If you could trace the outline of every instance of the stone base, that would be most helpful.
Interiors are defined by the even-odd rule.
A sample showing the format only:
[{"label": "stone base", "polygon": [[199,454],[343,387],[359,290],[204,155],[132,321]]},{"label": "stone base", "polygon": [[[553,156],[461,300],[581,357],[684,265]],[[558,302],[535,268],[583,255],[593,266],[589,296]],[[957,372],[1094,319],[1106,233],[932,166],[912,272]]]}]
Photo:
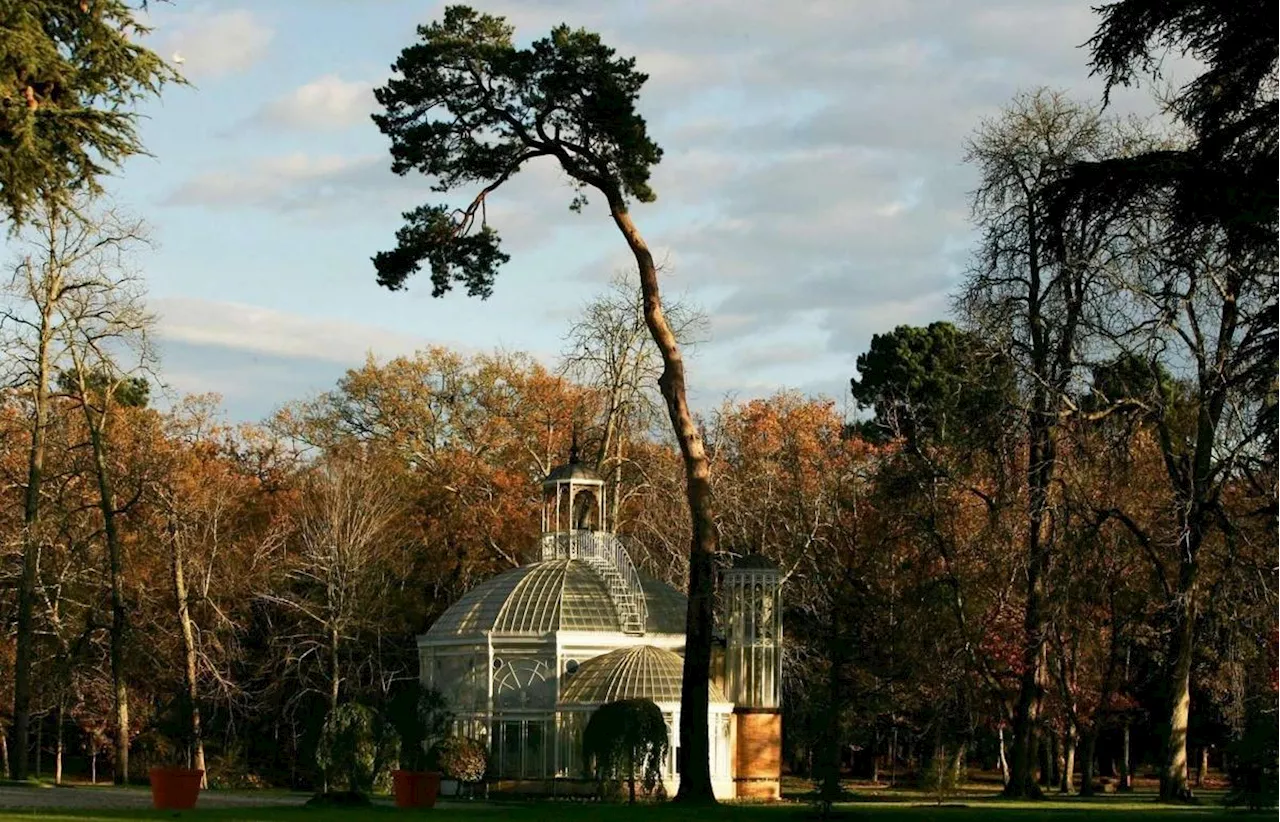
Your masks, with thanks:
[{"label": "stone base", "polygon": [[776,801],[780,799],[780,781],[775,779],[760,779],[740,778],[734,780],[735,790],[735,798],[739,799],[769,801]]},{"label": "stone base", "polygon": [[736,722],[735,787],[738,798],[751,799],[776,800],[780,798],[781,745],[781,712],[777,709],[735,708]]}]

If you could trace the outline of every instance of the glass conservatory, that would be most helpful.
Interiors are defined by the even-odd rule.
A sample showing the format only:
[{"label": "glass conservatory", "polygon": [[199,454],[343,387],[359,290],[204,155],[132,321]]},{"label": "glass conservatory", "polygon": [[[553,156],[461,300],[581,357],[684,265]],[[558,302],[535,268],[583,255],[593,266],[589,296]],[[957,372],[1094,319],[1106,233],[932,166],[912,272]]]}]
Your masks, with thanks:
[{"label": "glass conservatory", "polygon": [[[589,789],[581,754],[581,734],[591,713],[601,704],[621,699],[646,698],[656,703],[668,721],[671,745],[663,782],[670,793],[678,786],[677,752],[686,598],[671,587],[637,572],[620,541],[611,532],[595,529],[604,519],[604,482],[574,456],[544,481],[544,533],[533,560],[481,583],[456,602],[418,639],[422,681],[444,693],[455,716],[456,732],[487,741],[490,748],[490,770],[502,787],[525,791],[569,792],[575,784]],[[777,619],[775,570],[770,611],[755,613],[746,621],[753,644],[745,654],[736,652],[730,640],[725,658],[735,690],[774,694],[758,704],[776,707],[777,675],[763,669],[776,661]],[[719,797],[735,796],[737,740],[734,703],[721,683],[712,683],[709,693],[713,785]]]}]

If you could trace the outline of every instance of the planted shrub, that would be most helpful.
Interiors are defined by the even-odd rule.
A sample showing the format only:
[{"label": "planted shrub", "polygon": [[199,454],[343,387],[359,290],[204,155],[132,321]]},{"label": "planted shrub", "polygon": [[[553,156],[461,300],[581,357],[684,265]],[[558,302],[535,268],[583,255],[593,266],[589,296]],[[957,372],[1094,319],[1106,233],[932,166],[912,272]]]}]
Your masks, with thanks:
[{"label": "planted shrub", "polygon": [[405,770],[420,771],[432,768],[429,754],[432,747],[445,736],[452,719],[446,700],[438,690],[422,686],[417,680],[409,683],[393,696],[388,705],[387,716],[399,739],[400,745],[400,765]]},{"label": "planted shrub", "polygon": [[646,794],[651,794],[661,786],[662,770],[669,748],[667,725],[657,705],[648,699],[632,699],[603,704],[593,712],[583,733],[583,754],[588,776],[594,776],[603,796],[606,781],[617,780],[627,783],[629,802],[635,803],[637,780]]},{"label": "planted shrub", "polygon": [[394,729],[373,709],[364,705],[349,703],[338,707],[326,720],[316,752],[317,764],[324,774],[327,792],[340,785],[345,786],[346,791],[358,795],[367,795],[372,791],[376,782],[397,758],[399,745]]},{"label": "planted shrub", "polygon": [[443,739],[432,748],[428,767],[440,771],[445,778],[468,784],[479,782],[484,778],[487,767],[487,750],[482,742],[468,737],[454,736]]},{"label": "planted shrub", "polygon": [[918,777],[919,787],[933,796],[936,803],[941,805],[947,797],[956,791],[960,782],[954,758],[956,752],[944,745],[937,745],[933,754],[923,765]]}]

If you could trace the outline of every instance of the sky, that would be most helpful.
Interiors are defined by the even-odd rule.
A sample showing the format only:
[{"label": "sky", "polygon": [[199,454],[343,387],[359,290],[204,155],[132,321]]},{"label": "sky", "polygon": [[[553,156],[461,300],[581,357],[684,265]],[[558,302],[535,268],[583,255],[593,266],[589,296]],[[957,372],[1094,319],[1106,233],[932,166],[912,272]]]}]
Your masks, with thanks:
[{"label": "sky", "polygon": [[[691,401],[702,408],[789,388],[845,402],[855,361],[875,333],[949,317],[949,294],[969,261],[973,242],[967,204],[975,173],[963,163],[964,139],[1021,91],[1047,86],[1096,104],[1102,85],[1090,77],[1085,43],[1097,25],[1088,0],[512,0],[474,5],[511,20],[524,43],[562,22],[595,30],[650,77],[639,102],[652,136],[666,152],[652,175],[658,201],[635,208],[633,217],[664,265],[664,293],[701,307],[711,324],[689,359]],[[145,107],[139,133],[152,156],[132,158],[109,184],[115,198],[149,223],[156,247],[140,260],[158,322],[163,376],[172,394],[218,392],[234,420],[260,420],[282,403],[323,391],[370,353],[381,360],[436,343],[465,351],[524,350],[553,365],[573,317],[628,261],[626,247],[597,202],[578,215],[569,211],[572,190],[552,164],[533,165],[491,198],[488,215],[511,256],[487,301],[456,292],[434,300],[426,278],[394,294],[377,286],[370,257],[392,247],[402,212],[433,198],[425,178],[391,174],[388,142],[371,121],[373,93],[419,25],[439,18],[444,4],[395,0],[181,0],[150,6],[148,44],[168,59],[179,53],[191,87],[174,87]],[[1118,93],[1112,105],[1120,113],[1156,111],[1145,90]]]}]

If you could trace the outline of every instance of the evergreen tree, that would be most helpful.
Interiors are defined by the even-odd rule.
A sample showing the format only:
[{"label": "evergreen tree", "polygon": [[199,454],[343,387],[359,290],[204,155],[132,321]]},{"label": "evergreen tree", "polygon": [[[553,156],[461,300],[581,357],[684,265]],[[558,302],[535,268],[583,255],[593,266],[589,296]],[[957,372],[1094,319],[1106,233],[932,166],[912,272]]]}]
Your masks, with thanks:
[{"label": "evergreen tree", "polygon": [[150,30],[136,19],[138,10],[123,0],[25,0],[0,4],[0,205],[15,228],[24,223],[35,202],[41,199],[71,207],[73,190],[101,191],[99,180],[131,155],[145,152],[136,131],[135,103],[158,94],[165,83],[183,82],[181,77],[157,55],[136,41]]}]

